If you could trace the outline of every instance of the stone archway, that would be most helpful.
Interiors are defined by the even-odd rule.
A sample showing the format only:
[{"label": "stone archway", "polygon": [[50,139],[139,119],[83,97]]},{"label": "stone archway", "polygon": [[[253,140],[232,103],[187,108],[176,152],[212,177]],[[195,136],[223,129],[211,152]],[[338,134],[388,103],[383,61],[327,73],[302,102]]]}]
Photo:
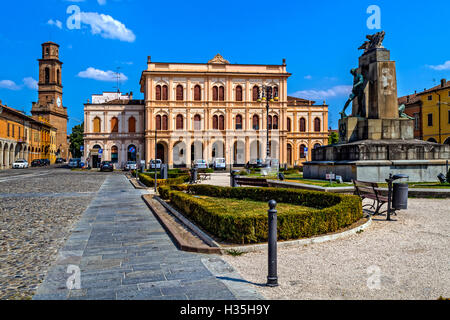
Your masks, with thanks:
[{"label": "stone archway", "polygon": [[5,169],[9,167],[9,158],[10,154],[9,149],[9,145],[6,143],[5,142],[3,149],[3,168],[5,168]]},{"label": "stone archway", "polygon": [[250,147],[250,159],[253,160],[258,159],[262,159],[262,148],[261,144],[259,140],[255,140],[251,142]]},{"label": "stone archway", "polygon": [[9,167],[12,167],[13,162],[14,164],[15,158],[15,147],[12,143],[10,146],[9,157]]},{"label": "stone archway", "polygon": [[203,143],[200,141],[194,141],[191,146],[191,163],[192,163],[196,160],[204,160],[203,157]]},{"label": "stone archway", "polygon": [[224,144],[223,141],[217,140],[219,141],[214,141],[211,147],[211,155],[210,155],[213,160],[217,158],[225,158],[224,148]]},{"label": "stone archway", "polygon": [[180,141],[175,143],[172,149],[173,157],[173,167],[175,168],[186,167],[186,162],[187,164],[186,158],[186,154],[187,154],[186,150],[186,146],[185,142]]},{"label": "stone archway", "polygon": [[237,140],[239,141],[234,142],[233,149],[233,164],[236,166],[241,165],[245,165],[245,143],[242,141],[241,141]]},{"label": "stone archway", "polygon": [[158,142],[157,147],[157,159],[159,159],[163,162],[161,163],[167,164],[168,162],[168,154],[167,150],[168,150],[166,143],[162,142]]}]

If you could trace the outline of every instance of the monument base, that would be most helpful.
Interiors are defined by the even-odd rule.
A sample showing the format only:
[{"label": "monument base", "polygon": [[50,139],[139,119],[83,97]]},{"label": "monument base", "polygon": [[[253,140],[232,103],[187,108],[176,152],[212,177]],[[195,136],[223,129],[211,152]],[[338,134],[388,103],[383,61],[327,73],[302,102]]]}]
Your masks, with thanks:
[{"label": "monument base", "polygon": [[349,143],[327,146],[314,149],[312,155],[313,161],[304,163],[303,174],[305,179],[320,179],[325,180],[325,175],[330,172],[342,176],[343,180],[349,182],[353,179],[372,182],[384,182],[390,173],[395,174],[407,174],[410,182],[438,182],[438,174],[447,172],[447,163],[450,158],[450,145],[443,145],[417,140],[366,140]]}]

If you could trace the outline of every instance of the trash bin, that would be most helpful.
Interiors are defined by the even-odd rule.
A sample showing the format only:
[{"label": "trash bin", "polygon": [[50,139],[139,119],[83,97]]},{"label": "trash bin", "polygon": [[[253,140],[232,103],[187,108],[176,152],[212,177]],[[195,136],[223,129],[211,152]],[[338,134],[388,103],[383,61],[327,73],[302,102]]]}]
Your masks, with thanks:
[{"label": "trash bin", "polygon": [[230,183],[231,187],[238,187],[238,186],[235,179],[237,175],[240,171],[238,170],[234,170],[231,172],[230,179]]},{"label": "trash bin", "polygon": [[167,180],[168,178],[168,166],[167,164],[163,164],[162,166],[161,164],[161,179],[163,179]]},{"label": "trash bin", "polygon": [[392,208],[396,210],[405,210],[407,209],[408,201],[408,184],[404,183],[394,183],[393,186]]}]

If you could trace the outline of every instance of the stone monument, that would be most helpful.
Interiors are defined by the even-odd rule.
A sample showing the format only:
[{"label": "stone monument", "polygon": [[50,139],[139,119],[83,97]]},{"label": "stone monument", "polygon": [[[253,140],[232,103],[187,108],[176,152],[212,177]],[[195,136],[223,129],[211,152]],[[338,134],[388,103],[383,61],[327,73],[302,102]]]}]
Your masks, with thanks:
[{"label": "stone monument", "polygon": [[[404,113],[404,106],[398,106],[396,72],[395,61],[390,61],[390,51],[382,46],[385,35],[383,31],[372,35],[368,35],[365,43],[360,47],[364,52],[359,59],[359,67],[351,70],[354,79],[353,90],[341,113],[341,118],[339,122],[339,144],[317,148],[312,151],[312,161],[304,164],[304,177],[312,179],[324,179],[326,174],[330,172],[342,176],[345,181],[349,181],[353,179],[374,182],[384,182],[391,172],[395,174],[401,173],[409,175],[409,180],[414,182],[437,181],[437,174],[445,172],[446,162],[450,157],[450,146],[437,144],[414,139],[414,121]],[[352,103],[352,115],[346,116],[346,109]]]}]

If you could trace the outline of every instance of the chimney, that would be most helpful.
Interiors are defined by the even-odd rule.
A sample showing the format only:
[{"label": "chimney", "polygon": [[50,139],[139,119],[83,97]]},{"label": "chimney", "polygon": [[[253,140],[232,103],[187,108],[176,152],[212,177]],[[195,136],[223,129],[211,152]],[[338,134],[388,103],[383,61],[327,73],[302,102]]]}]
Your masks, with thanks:
[{"label": "chimney", "polygon": [[132,100],[133,98],[133,93],[131,90],[129,94],[129,99]]},{"label": "chimney", "polygon": [[151,63],[151,56],[148,56],[148,64]]},{"label": "chimney", "polygon": [[444,88],[446,84],[446,82],[447,82],[445,78],[443,79],[441,79],[441,88]]},{"label": "chimney", "polygon": [[284,57],[282,61],[283,61],[283,66],[286,66],[286,60]]},{"label": "chimney", "polygon": [[409,94],[406,98],[406,102],[409,103],[410,99],[410,98]]}]

